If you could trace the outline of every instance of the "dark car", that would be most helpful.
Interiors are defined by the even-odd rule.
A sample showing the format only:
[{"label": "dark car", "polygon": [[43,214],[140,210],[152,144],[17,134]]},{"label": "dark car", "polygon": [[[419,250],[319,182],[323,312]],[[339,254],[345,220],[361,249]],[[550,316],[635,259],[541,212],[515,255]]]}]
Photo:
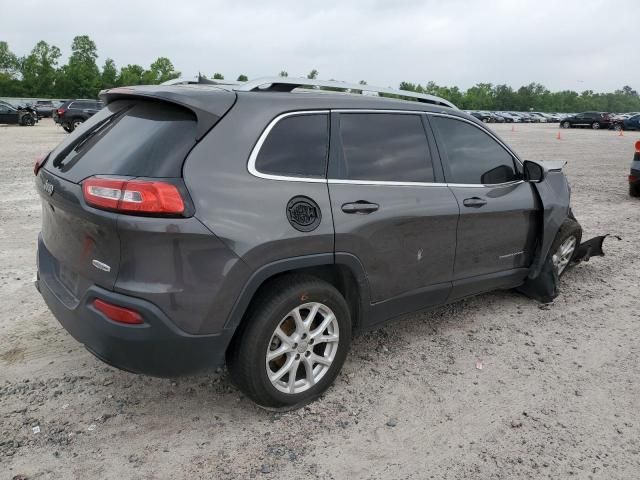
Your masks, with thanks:
[{"label": "dark car", "polygon": [[37,100],[34,106],[37,112],[38,116],[42,118],[45,117],[52,117],[55,107],[52,101],[48,100]]},{"label": "dark car", "polygon": [[469,114],[484,123],[491,123],[495,122],[495,117],[494,117],[487,112],[474,111],[470,111]]},{"label": "dark car", "polygon": [[612,123],[612,128],[617,131],[623,130],[627,131],[628,130],[640,130],[640,113],[630,117],[622,120],[615,120],[613,124]]},{"label": "dark car", "polygon": [[635,142],[635,152],[631,167],[630,173],[628,178],[629,184],[629,192],[631,196],[636,197],[640,197],[640,141]]},{"label": "dark car", "polygon": [[80,100],[68,100],[55,110],[53,117],[55,122],[61,125],[65,131],[69,133],[73,132],[79,125],[91,117],[101,109],[103,108],[103,102],[96,100],[78,99]]},{"label": "dark car", "polygon": [[374,91],[419,101],[301,89],[307,87],[362,90],[362,85],[278,77],[252,81],[236,86],[143,86],[106,90],[101,96],[106,106],[35,165],[36,187],[42,201],[42,229],[37,243],[38,288],[50,309],[67,331],[100,359],[125,370],[159,376],[179,375],[227,363],[232,378],[247,395],[263,407],[293,407],[317,398],[333,381],[345,360],[353,334],[379,327],[392,318],[492,290],[554,285],[574,257],[583,230],[570,212],[570,191],[560,162],[544,164],[521,160],[495,133],[445,100],[424,94],[379,88]]},{"label": "dark car", "polygon": [[0,124],[16,124],[26,126],[33,126],[37,121],[37,119],[33,113],[25,109],[17,108],[6,102],[0,100]]},{"label": "dark car", "polygon": [[576,115],[564,118],[560,123],[562,128],[581,127],[589,127],[593,129],[607,129],[612,125],[613,121],[611,117],[608,113],[600,112],[584,112]]}]

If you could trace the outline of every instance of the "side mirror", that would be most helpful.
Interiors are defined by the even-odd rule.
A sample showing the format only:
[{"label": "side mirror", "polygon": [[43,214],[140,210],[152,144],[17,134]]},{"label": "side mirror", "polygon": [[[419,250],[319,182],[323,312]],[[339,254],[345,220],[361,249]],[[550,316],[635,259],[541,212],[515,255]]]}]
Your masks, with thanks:
[{"label": "side mirror", "polygon": [[543,181],[545,176],[545,172],[543,167],[537,163],[530,161],[524,161],[523,170],[523,178],[525,182],[535,183],[539,183]]}]

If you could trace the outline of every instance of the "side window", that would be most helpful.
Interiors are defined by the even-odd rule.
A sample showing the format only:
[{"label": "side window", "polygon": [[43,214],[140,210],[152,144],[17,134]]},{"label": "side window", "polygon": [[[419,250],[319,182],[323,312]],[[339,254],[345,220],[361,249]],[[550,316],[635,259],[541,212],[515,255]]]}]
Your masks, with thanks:
[{"label": "side window", "polygon": [[469,184],[495,184],[513,181],[518,178],[512,155],[490,136],[480,129],[466,122],[449,118],[433,116],[430,120],[436,131],[440,150],[449,166],[449,173],[446,180],[450,183]]},{"label": "side window", "polygon": [[332,174],[333,178],[355,180],[410,182],[434,182],[434,176],[431,156],[424,127],[420,115],[414,114],[363,113],[342,113],[340,117],[340,133],[342,145],[342,162]]},{"label": "side window", "polygon": [[272,128],[260,149],[255,164],[256,169],[262,173],[277,175],[321,178],[325,178],[328,150],[328,114],[301,114],[283,118]]},{"label": "side window", "polygon": [[5,114],[10,112],[9,108],[3,105],[0,105],[0,113]]}]

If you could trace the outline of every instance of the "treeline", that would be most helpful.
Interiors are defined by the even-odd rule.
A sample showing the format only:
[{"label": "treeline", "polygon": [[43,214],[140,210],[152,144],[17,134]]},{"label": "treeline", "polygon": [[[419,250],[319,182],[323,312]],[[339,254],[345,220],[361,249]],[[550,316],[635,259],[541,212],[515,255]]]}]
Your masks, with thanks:
[{"label": "treeline", "polygon": [[[38,42],[29,54],[21,57],[14,54],[6,42],[0,40],[0,96],[9,97],[74,98],[95,98],[101,89],[127,85],[156,84],[181,76],[168,57],[160,57],[147,68],[136,64],[131,64],[118,68],[114,60],[108,57],[100,68],[97,64],[98,54],[96,44],[86,34],[74,38],[71,47],[71,55],[66,64],[60,64],[61,53],[59,48],[44,41]],[[531,83],[515,90],[507,85],[494,85],[490,83],[480,83],[464,91],[456,87],[440,86],[431,81],[423,85],[402,81],[399,89],[436,95],[445,98],[463,109],[482,110],[498,110],[565,112],[576,112],[589,110],[615,112],[640,112],[640,97],[637,91],[628,86],[610,93],[597,93],[589,89],[580,93],[569,90],[552,92],[539,83]],[[314,69],[308,74],[307,78],[318,78],[318,71]],[[213,79],[225,79],[221,73],[213,73]],[[239,82],[249,80],[244,74],[237,76]],[[288,76],[287,71],[280,71],[279,76]],[[367,84],[362,79],[359,84]]]},{"label": "treeline", "polygon": [[621,113],[626,112],[640,112],[640,97],[637,91],[628,86],[610,93],[597,93],[591,90],[586,90],[580,93],[569,90],[552,92],[539,83],[531,83],[516,90],[507,85],[494,85],[490,83],[480,83],[464,91],[456,87],[447,87],[439,86],[433,82],[428,82],[424,86],[407,82],[401,82],[400,89],[435,95],[446,99],[452,102],[461,109],[503,111],[524,111],[565,112],[598,111]]},{"label": "treeline", "polygon": [[95,98],[101,89],[117,86],[145,84],[157,84],[180,76],[180,72],[176,71],[171,61],[165,57],[160,57],[147,68],[133,63],[118,69],[113,59],[107,58],[101,68],[97,64],[98,53],[95,42],[86,35],[74,37],[71,47],[71,54],[66,64],[60,64],[61,52],[59,48],[44,41],[38,42],[28,55],[20,57],[14,54],[5,41],[0,41],[0,96],[11,97],[74,98]]}]

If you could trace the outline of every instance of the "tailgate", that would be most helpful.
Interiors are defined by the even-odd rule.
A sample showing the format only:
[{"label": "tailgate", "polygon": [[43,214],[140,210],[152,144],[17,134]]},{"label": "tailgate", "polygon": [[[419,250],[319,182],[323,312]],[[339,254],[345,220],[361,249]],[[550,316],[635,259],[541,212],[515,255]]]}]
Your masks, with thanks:
[{"label": "tailgate", "polygon": [[108,289],[112,289],[117,276],[120,254],[120,244],[116,224],[116,214],[83,207],[82,192],[81,186],[53,175],[43,169],[36,178],[36,186],[42,200],[42,226],[41,239],[44,249],[39,249],[38,260],[41,277],[58,296],[68,304],[81,299],[87,289],[92,283]]}]

